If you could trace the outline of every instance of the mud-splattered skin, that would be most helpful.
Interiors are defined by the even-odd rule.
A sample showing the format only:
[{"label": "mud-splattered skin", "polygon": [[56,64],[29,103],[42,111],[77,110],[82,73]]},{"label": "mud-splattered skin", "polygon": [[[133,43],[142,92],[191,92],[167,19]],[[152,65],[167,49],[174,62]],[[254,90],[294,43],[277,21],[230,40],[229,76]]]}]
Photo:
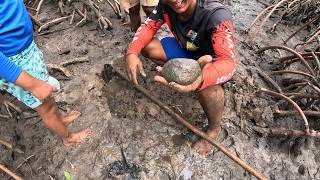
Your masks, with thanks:
[{"label": "mud-splattered skin", "polygon": [[163,69],[162,73],[168,82],[175,82],[179,84],[186,85],[190,84],[195,81],[200,74],[201,73],[201,69],[199,63],[196,61],[191,59],[181,58],[175,58],[166,63],[163,67]]}]

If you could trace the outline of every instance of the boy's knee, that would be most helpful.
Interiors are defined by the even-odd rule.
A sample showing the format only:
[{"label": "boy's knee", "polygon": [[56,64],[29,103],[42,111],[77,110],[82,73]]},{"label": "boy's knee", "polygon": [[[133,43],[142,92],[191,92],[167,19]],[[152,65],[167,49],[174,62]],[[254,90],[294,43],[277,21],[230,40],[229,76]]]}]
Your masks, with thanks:
[{"label": "boy's knee", "polygon": [[198,92],[198,96],[206,98],[213,98],[222,97],[220,98],[224,97],[224,90],[221,85],[213,85],[215,86],[210,86]]}]

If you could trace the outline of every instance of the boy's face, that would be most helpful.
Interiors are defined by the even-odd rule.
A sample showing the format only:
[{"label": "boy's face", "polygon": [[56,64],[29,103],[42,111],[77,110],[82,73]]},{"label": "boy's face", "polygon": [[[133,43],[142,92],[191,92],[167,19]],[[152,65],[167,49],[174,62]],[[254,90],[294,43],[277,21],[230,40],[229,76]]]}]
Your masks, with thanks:
[{"label": "boy's face", "polygon": [[166,0],[167,4],[177,13],[179,14],[181,13],[185,13],[187,10],[190,4],[191,0]]}]

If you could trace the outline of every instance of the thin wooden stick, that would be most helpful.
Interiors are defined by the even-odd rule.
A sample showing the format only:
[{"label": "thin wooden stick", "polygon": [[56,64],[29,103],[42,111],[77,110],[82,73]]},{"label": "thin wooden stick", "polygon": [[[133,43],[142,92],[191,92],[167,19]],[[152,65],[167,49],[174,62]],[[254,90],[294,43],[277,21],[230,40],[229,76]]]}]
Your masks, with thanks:
[{"label": "thin wooden stick", "polygon": [[0,165],[0,169],[6,173],[13,178],[17,180],[22,180],[22,178],[17,175],[3,165],[1,163]]},{"label": "thin wooden stick", "polygon": [[38,33],[42,31],[43,30],[45,30],[52,26],[60,23],[67,20],[68,19],[72,17],[71,15],[69,16],[67,16],[55,19],[51,21],[46,23],[43,25],[38,29]]},{"label": "thin wooden stick", "polygon": [[8,142],[5,141],[0,139],[0,144],[4,145],[5,147],[9,149],[13,149],[13,145]]},{"label": "thin wooden stick", "polygon": [[37,7],[36,12],[36,17],[38,17],[41,7],[43,3],[43,0],[40,0],[40,1]]}]

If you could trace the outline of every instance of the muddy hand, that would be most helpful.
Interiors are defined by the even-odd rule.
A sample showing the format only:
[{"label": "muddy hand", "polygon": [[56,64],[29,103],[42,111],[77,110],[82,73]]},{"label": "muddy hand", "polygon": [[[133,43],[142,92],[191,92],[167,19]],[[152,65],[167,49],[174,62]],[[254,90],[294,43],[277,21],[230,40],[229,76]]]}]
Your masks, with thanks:
[{"label": "muddy hand", "polygon": [[141,75],[145,77],[146,77],[146,73],[144,71],[143,65],[140,59],[134,54],[129,54],[127,57],[127,69],[128,75],[130,80],[133,84],[138,85],[137,76],[137,69]]},{"label": "muddy hand", "polygon": [[206,55],[202,56],[197,60],[201,68],[201,69],[207,64],[211,62],[212,62],[213,59],[211,55]]},{"label": "muddy hand", "polygon": [[[203,80],[202,75],[199,76],[192,84],[186,85],[182,85],[175,82],[169,82],[163,77],[158,75],[154,77],[154,80],[166,86],[168,86],[173,89],[179,92],[186,93],[194,91],[200,86]],[[159,66],[157,66],[156,69],[159,72],[161,72],[163,68]]]}]

